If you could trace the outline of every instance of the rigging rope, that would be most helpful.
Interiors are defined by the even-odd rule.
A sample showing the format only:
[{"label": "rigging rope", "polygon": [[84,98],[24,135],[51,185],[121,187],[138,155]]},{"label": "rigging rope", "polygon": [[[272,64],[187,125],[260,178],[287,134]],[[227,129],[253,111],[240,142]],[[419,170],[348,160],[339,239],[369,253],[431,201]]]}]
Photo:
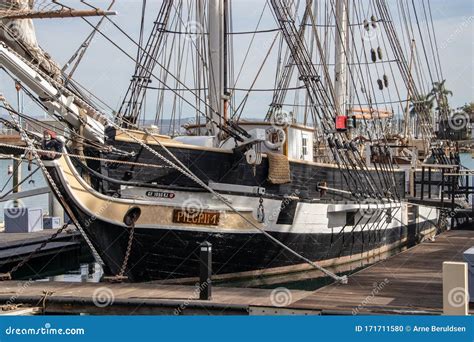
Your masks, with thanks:
[{"label": "rigging rope", "polygon": [[[347,276],[339,276],[326,269],[303,256],[299,254],[259,227],[254,223],[235,209],[223,196],[217,193],[186,168],[183,169],[166,158],[149,146],[137,138],[132,134],[101,113],[92,109],[91,114],[94,113],[97,118],[107,123],[111,126],[120,131],[164,162],[177,170],[213,194],[233,211],[243,218],[247,222],[261,232],[270,239],[291,253],[337,281],[343,283],[347,283]],[[91,249],[102,265],[102,260],[67,204],[58,189],[41,160],[37,151],[24,129],[19,125],[16,119],[12,114],[16,112],[6,103],[6,99],[2,97],[6,107],[10,108],[9,111],[10,115],[27,142],[44,173],[58,197],[76,226],[80,230]],[[50,77],[46,75],[39,70],[38,71],[47,79],[55,84],[54,80]],[[151,136],[159,145],[163,146],[160,141]],[[82,102],[80,99],[76,98],[77,102]],[[58,87],[62,88],[61,85],[56,84]]]},{"label": "rigging rope", "polygon": [[304,261],[333,279],[344,284],[347,283],[347,276],[339,276],[335,274],[298,253],[274,237],[263,229],[259,227],[236,209],[226,198],[206,184],[187,167],[158,140],[152,137],[171,157],[176,163],[175,164],[154,150],[154,154],[165,162],[172,166],[195,182],[213,195],[235,213],[241,217],[245,222],[249,224],[275,243],[300,259]]},{"label": "rigging rope", "polygon": [[41,159],[33,142],[29,137],[27,133],[23,128],[13,114],[17,112],[11,107],[2,94],[0,94],[0,101],[3,103],[16,126],[19,130],[22,137],[27,143],[44,175],[47,179],[55,195],[66,211],[68,215],[76,226],[83,236],[91,251],[96,261],[102,265],[104,265],[103,261],[90,240],[85,233],[82,227],[74,214],[70,208],[67,202],[62,195],[59,189],[52,178]]}]

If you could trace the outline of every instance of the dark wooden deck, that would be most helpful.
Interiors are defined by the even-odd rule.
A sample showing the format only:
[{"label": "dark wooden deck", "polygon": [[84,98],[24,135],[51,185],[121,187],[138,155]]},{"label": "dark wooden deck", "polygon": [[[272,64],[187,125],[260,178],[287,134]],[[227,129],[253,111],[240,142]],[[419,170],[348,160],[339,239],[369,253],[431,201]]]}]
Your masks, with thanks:
[{"label": "dark wooden deck", "polygon": [[[163,285],[144,283],[133,284],[94,283],[38,282],[24,282],[9,281],[0,283],[0,306],[10,301],[10,304],[36,305],[40,302],[45,314],[75,314],[86,313],[90,314],[135,315],[187,315],[191,314],[212,315],[222,315],[229,314],[248,315],[250,306],[260,306],[267,307],[272,306],[272,290],[218,287],[213,288],[212,299],[208,301],[199,300],[198,286],[178,285]],[[311,293],[306,291],[291,291],[294,302]]]},{"label": "dark wooden deck", "polygon": [[474,231],[449,231],[437,236],[434,242],[425,242],[404,252],[373,265],[350,276],[348,285],[333,284],[317,290],[310,295],[291,304],[291,308],[319,310],[323,313],[348,314],[385,313],[392,314],[397,313],[408,314],[412,313],[423,314],[441,314],[443,309],[442,296],[442,262],[447,261],[463,261],[463,252],[474,245]]},{"label": "dark wooden deck", "polygon": [[[25,278],[42,275],[44,270],[47,275],[53,266],[64,266],[67,261],[77,260],[84,255],[89,255],[89,252],[85,245],[81,235],[77,230],[71,228],[57,236],[54,240],[50,242],[40,251],[34,254],[31,260],[14,274],[15,277]],[[54,229],[43,230],[43,231],[27,233],[10,233],[0,232],[0,273],[9,272],[11,268],[39,247],[53,235],[57,231]]]},{"label": "dark wooden deck", "polygon": [[[32,252],[58,230],[53,229],[43,230],[43,231],[27,233],[10,233],[0,232],[0,265],[20,260],[24,257]],[[79,231],[71,230],[68,232],[63,232],[53,241],[45,246],[40,254],[48,252],[53,252],[63,248],[80,247],[81,240]]]}]

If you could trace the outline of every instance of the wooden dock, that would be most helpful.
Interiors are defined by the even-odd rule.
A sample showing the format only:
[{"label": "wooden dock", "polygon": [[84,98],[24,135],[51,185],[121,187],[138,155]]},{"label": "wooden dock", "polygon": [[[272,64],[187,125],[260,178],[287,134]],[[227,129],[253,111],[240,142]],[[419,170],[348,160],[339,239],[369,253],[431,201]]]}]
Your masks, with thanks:
[{"label": "wooden dock", "polygon": [[463,252],[474,244],[474,231],[449,231],[438,236],[434,242],[427,241],[399,254],[350,275],[348,285],[332,284],[315,291],[289,290],[285,288],[265,289],[213,287],[211,301],[198,300],[198,287],[194,286],[150,283],[77,283],[55,282],[0,282],[0,306],[8,303],[13,310],[22,307],[39,307],[44,314],[145,314],[188,315],[192,314],[211,315],[235,314],[244,315],[301,314],[430,314],[437,315],[442,314],[442,262],[447,261],[463,261]]},{"label": "wooden dock", "polygon": [[[212,287],[212,300],[206,301],[199,300],[198,286],[178,285],[164,285],[141,283],[136,284],[92,283],[36,282],[23,282],[7,281],[0,284],[0,307],[9,301],[13,309],[17,303],[24,307],[30,305],[34,306],[40,303],[44,314],[81,314],[79,313],[118,315],[192,315],[196,314],[207,315],[248,315],[252,306],[265,307],[273,306],[272,298],[272,290],[218,287]],[[292,296],[295,301],[309,295],[309,291],[291,291]]]},{"label": "wooden dock", "polygon": [[[62,264],[65,259],[69,261],[74,258],[78,258],[82,254],[89,252],[84,247],[83,239],[77,229],[71,228],[57,236],[54,240],[50,242],[39,252],[34,254],[34,257],[25,266],[18,270],[17,276],[24,278],[28,278],[33,275],[40,274],[47,269],[47,265],[55,265]],[[10,233],[0,232],[0,273],[9,271],[12,267],[38,248],[41,244],[49,239],[57,231],[54,229],[49,229],[38,232],[24,233]]]},{"label": "wooden dock", "polygon": [[463,261],[463,252],[474,245],[474,231],[448,231],[436,237],[434,242],[425,242],[410,249],[362,270],[350,276],[348,285],[333,284],[315,291],[310,295],[289,305],[295,309],[317,309],[323,314],[442,314],[443,307],[442,296],[442,265],[444,261]]}]

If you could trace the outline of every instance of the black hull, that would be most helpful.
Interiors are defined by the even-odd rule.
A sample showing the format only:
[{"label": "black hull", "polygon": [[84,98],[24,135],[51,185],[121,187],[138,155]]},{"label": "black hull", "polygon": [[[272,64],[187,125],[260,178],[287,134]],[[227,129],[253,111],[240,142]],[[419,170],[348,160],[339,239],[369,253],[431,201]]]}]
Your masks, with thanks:
[{"label": "black hull", "polygon": [[[211,182],[265,187],[266,196],[277,198],[296,193],[301,201],[310,201],[315,199],[330,200],[346,200],[351,198],[340,194],[330,193],[321,194],[318,189],[318,183],[325,182],[329,188],[348,189],[346,180],[351,178],[347,170],[342,170],[334,166],[327,166],[308,163],[290,162],[291,183],[279,185],[272,184],[268,180],[269,167],[267,158],[264,158],[262,164],[256,167],[255,174],[252,166],[247,163],[244,155],[238,151],[228,153],[188,148],[169,147],[170,152],[174,155],[197,176],[206,183]],[[198,191],[202,189],[193,181],[176,170],[168,168],[162,169],[150,168],[132,165],[106,163],[102,165],[95,165],[95,169],[108,177],[121,181],[145,183],[181,187],[195,187]],[[119,150],[137,153],[133,158],[126,158],[126,160],[138,163],[147,163],[165,165],[156,156],[135,142],[122,142],[113,140],[108,142]],[[352,171],[352,176],[361,177],[366,180],[365,184],[372,184],[374,188],[390,189],[390,179],[385,177],[373,170],[367,173],[356,174]],[[405,192],[405,172],[399,171],[393,172],[396,186],[392,191],[398,193],[399,197],[403,199]],[[112,193],[116,192],[121,185],[103,181],[96,184],[96,188],[105,192]],[[171,157],[158,145],[148,145],[169,159]],[[103,155],[109,159],[118,159],[113,155]],[[362,193],[366,189],[354,189],[354,192]]]},{"label": "black hull", "polygon": [[[199,276],[199,243],[206,241],[212,243],[213,257],[213,274],[232,274],[251,271],[255,271],[302,264],[301,260],[280,247],[261,234],[210,233],[171,229],[136,229],[128,271],[128,276],[134,281],[144,281],[195,277]],[[356,255],[391,245],[400,248],[417,243],[420,236],[420,229],[433,228],[427,223],[424,228],[413,225],[391,229],[339,234],[307,234],[271,233],[274,237],[314,262]],[[125,228],[113,226],[104,222],[95,222],[87,228],[88,235],[92,236],[101,251],[107,251],[102,255],[108,265],[116,265],[109,270],[116,275],[122,263],[129,234]]]},{"label": "black hull", "polygon": [[[213,245],[213,274],[223,275],[301,265],[302,261],[279,246],[260,233],[242,233],[183,230],[175,227],[169,229],[147,228],[136,228],[127,273],[131,281],[144,281],[196,277],[199,273],[199,243],[207,241]],[[321,233],[315,234],[291,233],[271,233],[274,237],[300,254],[313,261],[332,260],[337,264],[339,259],[349,256],[357,256],[364,252],[373,251],[384,247],[399,248],[417,243],[421,233],[433,228],[434,223],[428,221],[424,223],[388,229],[381,228],[356,232],[346,229],[344,233],[338,234]],[[52,177],[88,236],[107,266],[106,273],[114,275],[118,273],[123,263],[130,229],[103,221],[100,217],[92,218],[80,208],[66,190],[55,168],[48,168]]]},{"label": "black hull", "polygon": [[[213,245],[213,273],[217,275],[229,275],[252,271],[297,267],[303,264],[302,260],[289,253],[260,233],[220,232],[180,229],[176,227],[165,228],[143,228],[137,227],[126,275],[133,281],[144,281],[196,277],[199,271],[199,243],[207,241]],[[301,202],[312,196],[319,197],[319,192],[315,190],[317,182],[332,180],[328,185],[343,188],[343,176],[338,169],[326,166],[297,163],[292,163],[292,183],[283,185],[272,185],[267,182],[268,163],[266,159],[258,169],[255,178],[250,167],[233,154],[186,149],[176,149],[175,154],[194,172],[205,180],[254,186],[258,185],[266,187],[266,196],[288,194],[298,190]],[[361,232],[353,232],[348,228],[342,233],[284,233],[270,232],[274,237],[298,253],[313,261],[331,260],[335,264],[342,263],[351,256],[364,258],[363,252],[375,252],[384,248],[400,248],[417,242],[420,232],[434,227],[431,221],[420,226],[416,224],[387,229],[383,223],[379,229],[365,229]],[[122,226],[108,223],[99,217],[92,219],[75,201],[66,190],[55,168],[49,168],[52,176],[72,210],[107,266],[106,273],[117,274],[122,265],[130,231]],[[134,170],[131,176],[146,182],[154,181],[160,184],[183,186],[194,186],[193,182],[170,168],[159,172],[155,169],[144,168]],[[130,170],[130,165],[112,165],[107,168],[108,176],[115,178],[120,175],[124,176]],[[152,157],[142,150],[135,162],[150,162]],[[138,146],[127,143],[120,148],[133,150]],[[401,186],[404,182],[404,172],[397,172]]]}]

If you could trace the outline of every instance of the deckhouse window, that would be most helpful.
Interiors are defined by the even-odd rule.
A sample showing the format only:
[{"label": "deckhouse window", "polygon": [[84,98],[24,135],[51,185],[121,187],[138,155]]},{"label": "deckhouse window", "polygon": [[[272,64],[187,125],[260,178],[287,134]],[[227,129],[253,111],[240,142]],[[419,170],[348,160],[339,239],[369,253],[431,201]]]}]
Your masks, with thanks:
[{"label": "deckhouse window", "polygon": [[308,137],[305,135],[303,135],[302,138],[302,156],[304,157],[308,155]]}]

